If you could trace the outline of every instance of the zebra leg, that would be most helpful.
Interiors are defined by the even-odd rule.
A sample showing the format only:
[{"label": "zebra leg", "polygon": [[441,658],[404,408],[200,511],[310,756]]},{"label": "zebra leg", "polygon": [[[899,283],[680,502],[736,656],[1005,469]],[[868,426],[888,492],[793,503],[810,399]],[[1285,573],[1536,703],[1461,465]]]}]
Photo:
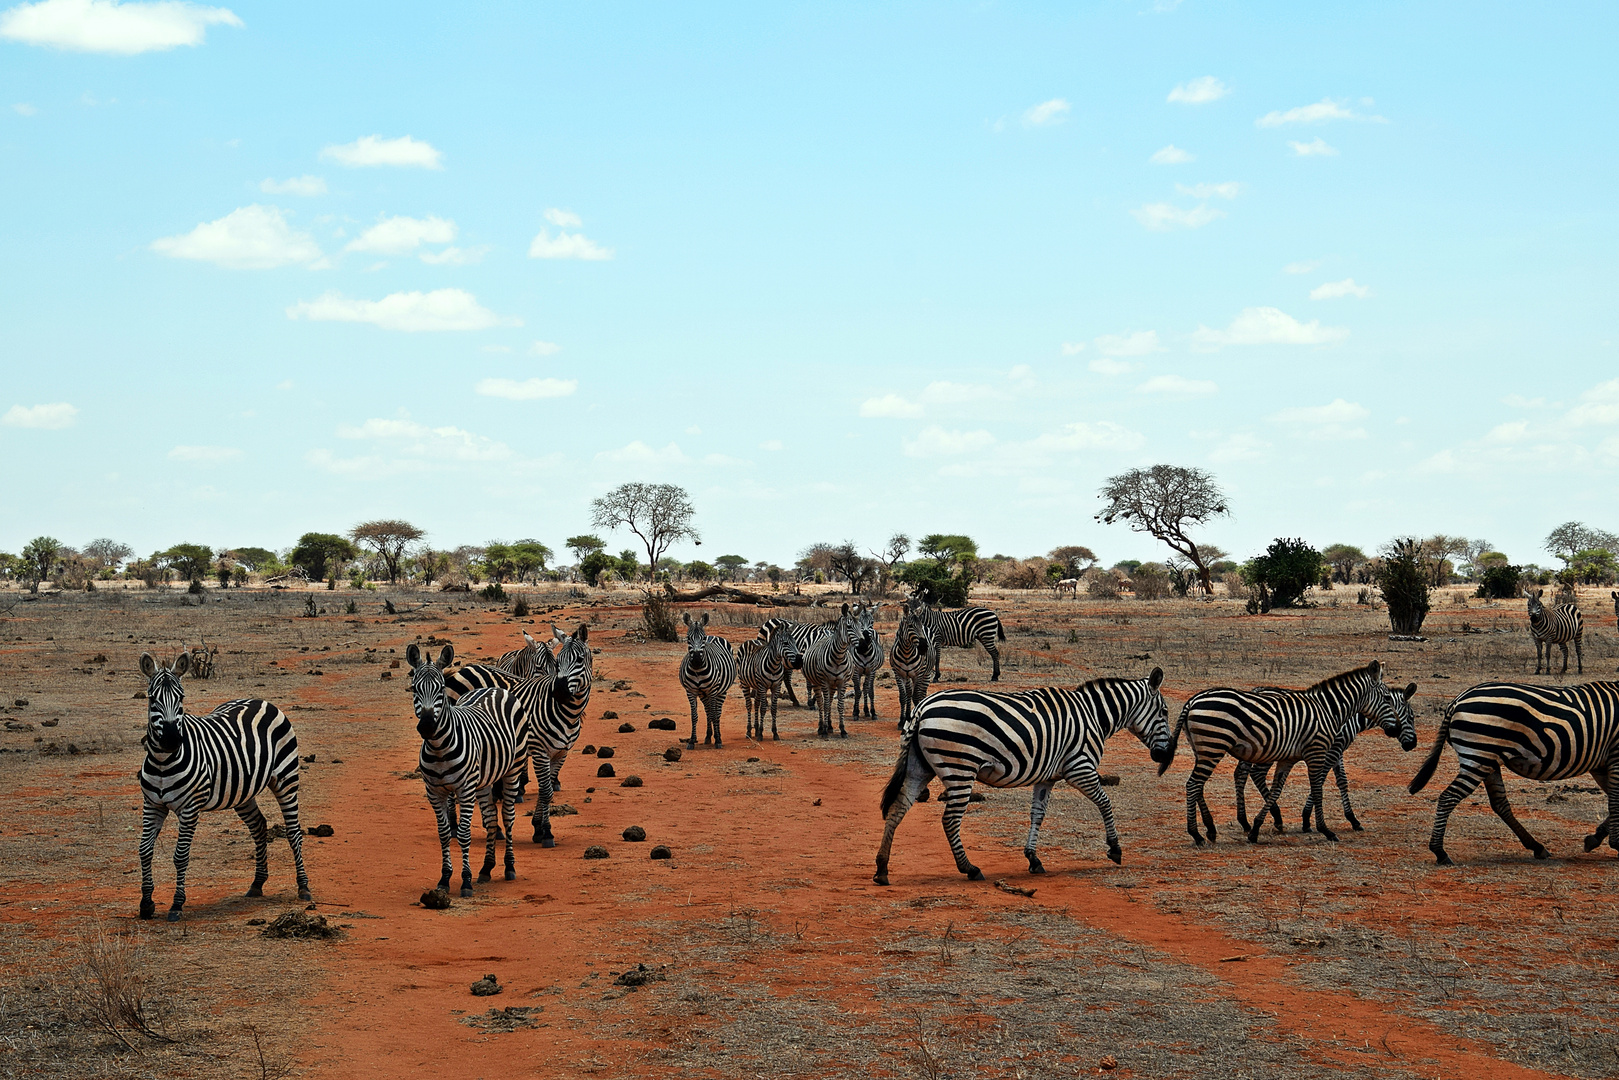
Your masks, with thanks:
[{"label": "zebra leg", "polygon": [[861,691],[861,676],[857,673],[854,677],[854,692],[853,711],[852,718],[858,720],[860,716],[862,702]]},{"label": "zebra leg", "polygon": [[902,676],[896,676],[896,687],[899,697],[899,716],[897,726],[902,732],[910,715],[909,690],[909,680]]},{"label": "zebra leg", "polygon": [[517,779],[516,796],[516,802],[521,803],[525,801],[526,788],[529,782],[529,770],[527,764],[525,763]]},{"label": "zebra leg", "polygon": [[886,818],[883,838],[876,859],[876,872],[873,879],[876,884],[888,886],[888,868],[893,838],[900,823],[914,802],[919,801],[919,797],[926,794],[927,786],[932,774],[918,752],[914,748],[909,752],[906,777],[899,793]]},{"label": "zebra leg", "polygon": [[1094,764],[1083,761],[1067,779],[1070,784],[1080,791],[1096,805],[1102,816],[1108,845],[1108,858],[1117,865],[1122,865],[1122,853],[1110,799],[1103,788]]},{"label": "zebra leg", "polygon": [[201,811],[199,805],[193,802],[177,810],[178,834],[174,857],[176,882],[173,902],[167,916],[167,922],[179,921],[186,898],[185,880],[189,862],[190,850]]},{"label": "zebra leg", "polygon": [[1204,820],[1209,832],[1209,839],[1212,843],[1216,837],[1215,827],[1204,800],[1203,790],[1207,780],[1223,755],[1210,758],[1199,757],[1186,783],[1187,817],[1187,831],[1198,847],[1205,841],[1197,826],[1198,810],[1201,805]]},{"label": "zebra leg", "polygon": [[960,835],[960,829],[972,789],[971,779],[956,787],[947,787],[942,796],[945,806],[943,817],[943,826],[959,871],[965,874],[969,880],[983,880],[982,871],[968,860]]},{"label": "zebra leg", "polygon": [[687,693],[691,716],[691,736],[688,744],[689,748],[695,750],[696,746],[696,732],[698,720],[697,701],[696,694],[688,689]]},{"label": "zebra leg", "polygon": [[[772,723],[772,740],[779,741],[780,735],[777,727],[778,709],[778,693],[774,683],[769,690],[770,706],[770,712]],[[759,723],[759,740],[763,741],[762,712]]]},{"label": "zebra leg", "polygon": [[139,911],[141,919],[151,919],[155,914],[155,905],[153,900],[154,882],[152,867],[156,841],[162,826],[169,813],[169,807],[161,804],[144,803],[142,813],[142,834],[139,847],[142,881],[142,895]]},{"label": "zebra leg", "polygon": [[829,697],[824,693],[816,695],[813,687],[806,684],[806,695],[814,697],[818,718],[818,726],[817,733],[819,738],[826,739],[831,736],[831,703]]},{"label": "zebra leg", "polygon": [[1562,667],[1560,675],[1566,675],[1567,666],[1569,659],[1569,653],[1567,640],[1559,643],[1562,656]]},{"label": "zebra leg", "polygon": [[840,685],[837,691],[837,709],[840,738],[847,738],[847,731],[845,725],[845,689]]},{"label": "zebra leg", "polygon": [[249,897],[261,897],[263,893],[263,886],[268,877],[268,829],[265,816],[258,806],[255,799],[251,799],[235,809],[237,815],[247,827],[255,845],[255,874],[252,884],[245,895]]},{"label": "zebra leg", "polygon": [[504,874],[505,880],[516,880],[514,847],[517,780],[509,776],[500,784],[502,814],[505,830],[505,861]]},{"label": "zebra leg", "polygon": [[991,682],[999,681],[1000,675],[1000,662],[998,648],[993,644],[988,644],[986,649],[992,659],[993,667]]},{"label": "zebra leg", "polygon": [[[705,710],[708,726],[715,748],[723,748],[720,725],[726,695],[722,692],[712,695],[705,703]],[[709,737],[705,736],[705,744]]]},{"label": "zebra leg", "polygon": [[1341,797],[1342,805],[1345,817],[1354,831],[1363,831],[1363,827],[1354,813],[1350,798],[1346,769],[1341,754],[1334,763],[1334,773]]},{"label": "zebra leg", "polygon": [[1296,762],[1283,762],[1277,764],[1275,777],[1265,803],[1250,827],[1247,838],[1250,843],[1257,843],[1258,833],[1267,813],[1275,813],[1275,809],[1279,804],[1282,791],[1287,777]]},{"label": "zebra leg", "polygon": [[1337,842],[1337,835],[1327,827],[1324,817],[1324,784],[1329,767],[1325,759],[1315,761],[1308,761],[1306,765],[1310,788],[1310,800],[1313,802],[1317,829],[1326,840]]},{"label": "zebra leg", "polygon": [[1458,804],[1474,791],[1482,778],[1481,774],[1468,768],[1470,762],[1464,759],[1462,770],[1440,796],[1429,846],[1430,850],[1435,854],[1437,865],[1455,865],[1444,849],[1443,842],[1449,816]]},{"label": "zebra leg", "polygon": [[496,862],[496,844],[500,829],[497,802],[497,785],[477,794],[477,800],[486,837],[486,856],[477,878],[478,883],[490,882],[492,870]]},{"label": "zebra leg", "polygon": [[1609,803],[1609,814],[1596,828],[1595,832],[1584,839],[1584,851],[1591,852],[1610,836],[1610,824],[1614,815],[1615,803],[1619,801],[1619,793],[1610,787],[1610,771],[1607,767],[1599,766],[1591,771],[1591,774],[1606,795]]},{"label": "zebra leg", "polygon": [[1248,762],[1238,761],[1234,771],[1235,798],[1239,825],[1245,831],[1250,825],[1246,812],[1245,791],[1252,767]]},{"label": "zebra leg", "polygon": [[452,835],[455,830],[455,823],[452,817],[455,805],[450,796],[446,794],[437,794],[430,792],[428,797],[435,814],[441,848],[441,876],[436,888],[447,891],[452,871],[452,865],[450,857],[450,846]]},{"label": "zebra leg", "polygon": [[555,772],[553,766],[559,768],[560,764],[542,757],[544,750],[534,753],[532,760],[536,783],[536,804],[532,817],[534,824],[533,842],[541,844],[544,848],[553,848],[555,844],[550,822],[550,808],[554,791]]},{"label": "zebra leg", "polygon": [[1044,873],[1045,869],[1037,854],[1037,847],[1039,830],[1046,812],[1053,784],[1049,783],[1040,783],[1033,786],[1030,812],[1031,822],[1026,841],[1024,853],[1029,863],[1029,872],[1037,874]]},{"label": "zebra leg", "polygon": [[1518,838],[1524,847],[1531,851],[1538,861],[1548,858],[1548,850],[1536,840],[1516,818],[1511,809],[1501,774],[1497,769],[1486,775],[1484,779],[1486,790],[1492,809],[1513,832]]},{"label": "zebra leg", "polygon": [[1582,635],[1577,635],[1574,639],[1574,643],[1577,662],[1577,673],[1583,676],[1583,656]]},{"label": "zebra leg", "polygon": [[786,667],[784,677],[785,692],[793,707],[802,707],[793,688],[791,681],[791,667]]},{"label": "zebra leg", "polygon": [[476,800],[476,778],[469,777],[464,781],[458,800],[459,817],[457,828],[457,839],[462,855],[462,882],[460,895],[464,898],[474,896],[473,877],[470,866],[471,826]]},{"label": "zebra leg", "polygon": [[297,887],[299,898],[306,901],[313,900],[303,858],[303,841],[304,835],[300,822],[298,802],[298,773],[292,770],[287,777],[270,782],[269,788],[277,800],[283,820],[285,833],[294,861]]}]

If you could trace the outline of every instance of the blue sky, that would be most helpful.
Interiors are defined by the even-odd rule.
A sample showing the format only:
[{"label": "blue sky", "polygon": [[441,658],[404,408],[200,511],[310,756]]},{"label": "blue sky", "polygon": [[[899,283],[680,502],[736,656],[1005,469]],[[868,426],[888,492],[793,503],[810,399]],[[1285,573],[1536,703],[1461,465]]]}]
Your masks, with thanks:
[{"label": "blue sky", "polygon": [[1539,539],[1568,518],[1619,530],[1619,351],[1617,347],[1613,6],[1347,5],[1328,11],[1223,4],[590,6],[235,3],[225,6],[50,0],[0,9],[0,367],[0,550],[47,532],[75,545],[108,534],[144,552],[179,542],[276,547],[377,516],[410,518],[441,546],[534,536],[553,546],[588,527],[589,499],[627,479],[680,483],[694,495],[707,552],[787,563],[809,542],[968,532],[988,551],[1025,555],[1082,542],[1106,559],[1162,557],[1151,540],[1091,520],[1106,476],[1159,461],[1207,467],[1228,489],[1234,512],[1205,536],[1241,557],[1282,535],[1372,547],[1403,533],[1484,535],[1516,560],[1549,563]]}]

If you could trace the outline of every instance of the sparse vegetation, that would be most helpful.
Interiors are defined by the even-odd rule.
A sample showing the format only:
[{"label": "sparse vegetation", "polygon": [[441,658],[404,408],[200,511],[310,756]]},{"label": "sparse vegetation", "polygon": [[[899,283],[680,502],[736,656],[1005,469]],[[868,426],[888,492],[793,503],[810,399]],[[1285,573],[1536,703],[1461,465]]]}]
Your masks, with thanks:
[{"label": "sparse vegetation", "polygon": [[1387,605],[1391,625],[1395,634],[1414,635],[1419,633],[1429,611],[1429,576],[1421,543],[1413,537],[1393,540],[1383,551],[1378,576],[1378,584]]}]

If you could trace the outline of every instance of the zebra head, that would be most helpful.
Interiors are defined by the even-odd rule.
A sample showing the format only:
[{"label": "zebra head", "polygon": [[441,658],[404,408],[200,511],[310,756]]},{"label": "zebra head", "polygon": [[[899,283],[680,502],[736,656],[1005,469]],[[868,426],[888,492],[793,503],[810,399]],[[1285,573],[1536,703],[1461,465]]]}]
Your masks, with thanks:
[{"label": "zebra head", "polygon": [[[1145,686],[1140,688],[1139,696],[1133,695],[1125,702],[1124,726],[1134,734],[1149,751],[1151,759],[1159,765],[1159,775],[1163,774],[1173,760],[1174,752],[1168,720],[1167,704],[1160,690],[1164,675],[1161,667],[1155,667],[1145,681]],[[1138,681],[1126,684],[1133,689],[1139,686]]]},{"label": "zebra head", "polygon": [[184,689],[181,680],[190,668],[190,655],[183,651],[172,664],[159,666],[150,654],[142,653],[139,663],[140,670],[148,679],[148,723],[145,741],[149,749],[169,754],[179,750],[182,735],[180,721],[183,714]]},{"label": "zebra head", "polygon": [[1541,599],[1544,591],[1541,587],[1532,590],[1524,589],[1523,594],[1527,599],[1528,614],[1532,625],[1543,623],[1546,619],[1545,609]]},{"label": "zebra head", "polygon": [[858,613],[858,604],[853,611],[848,603],[843,603],[841,610],[841,616],[834,622],[833,633],[834,648],[852,648],[861,634],[861,617]]},{"label": "zebra head", "polygon": [[876,636],[875,621],[879,608],[875,605],[864,608],[859,616],[858,623],[859,646],[865,652],[869,652],[874,648]]},{"label": "zebra head", "polygon": [[410,676],[414,711],[418,719],[417,730],[424,739],[431,737],[437,726],[438,718],[445,706],[445,686],[444,671],[454,659],[453,645],[445,644],[438,659],[433,661],[413,642],[407,646],[406,658],[411,670]]},{"label": "zebra head", "polygon": [[686,636],[689,658],[694,665],[706,664],[706,655],[705,650],[707,639],[706,627],[709,622],[709,612],[704,612],[697,621],[692,619],[690,612],[684,612],[683,623],[688,627]]},{"label": "zebra head", "polygon": [[766,647],[774,651],[786,666],[794,670],[800,670],[802,666],[802,656],[791,633],[785,626],[778,624],[770,627],[766,634]]},{"label": "zebra head", "polygon": [[571,636],[553,624],[553,638],[562,643],[558,653],[554,682],[570,699],[577,700],[582,698],[588,693],[593,677],[593,655],[588,644],[588,625],[581,624]]},{"label": "zebra head", "polygon": [[1395,690],[1379,680],[1377,684],[1379,690],[1378,721],[1385,735],[1391,738],[1397,738],[1403,751],[1409,752],[1417,746],[1417,738],[1413,712],[1408,703],[1418,687],[1412,681],[1402,690]]}]

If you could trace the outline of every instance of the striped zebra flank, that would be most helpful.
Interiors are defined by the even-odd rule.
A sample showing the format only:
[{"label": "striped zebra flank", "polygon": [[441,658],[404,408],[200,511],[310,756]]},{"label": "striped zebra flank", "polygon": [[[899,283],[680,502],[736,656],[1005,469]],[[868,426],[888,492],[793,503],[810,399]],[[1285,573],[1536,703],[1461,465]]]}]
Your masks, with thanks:
[{"label": "striped zebra flank", "polygon": [[904,731],[909,727],[916,707],[927,695],[932,671],[937,666],[937,646],[924,624],[908,612],[902,614],[889,657],[889,665],[894,674],[900,702],[899,729]]},{"label": "striped zebra flank", "polygon": [[875,700],[875,680],[885,661],[885,650],[874,626],[881,605],[856,606],[859,629],[852,651],[852,669],[854,697],[851,719],[859,719],[863,703],[868,720],[876,719]]},{"label": "striped zebra flank", "polygon": [[1450,702],[1434,745],[1408,787],[1411,794],[1419,793],[1432,778],[1446,744],[1457,753],[1459,773],[1440,796],[1429,846],[1439,865],[1454,865],[1443,845],[1448,819],[1458,804],[1483,783],[1493,810],[1537,860],[1548,858],[1547,850],[1516,820],[1508,801],[1502,771],[1503,767],[1531,780],[1554,781],[1589,773],[1607,797],[1607,817],[1585,841],[1585,851],[1594,850],[1604,839],[1619,852],[1619,836],[1609,827],[1619,816],[1619,682],[1603,681],[1558,688],[1506,682],[1479,683]]},{"label": "striped zebra flank", "polygon": [[1526,592],[1531,635],[1536,647],[1536,674],[1542,674],[1542,651],[1544,655],[1545,674],[1551,674],[1552,645],[1561,647],[1563,664],[1560,674],[1566,674],[1568,663],[1568,646],[1570,642],[1574,644],[1577,662],[1577,674],[1583,674],[1583,619],[1579,609],[1571,605],[1559,605],[1547,610],[1540,600],[1545,590],[1538,588]]},{"label": "striped zebra flank", "polygon": [[517,697],[499,687],[488,687],[461,694],[455,702],[448,700],[444,671],[454,659],[453,645],[445,645],[436,661],[430,658],[412,641],[406,653],[418,733],[423,739],[418,762],[428,801],[434,810],[441,847],[441,877],[437,887],[447,890],[452,872],[450,844],[453,835],[462,853],[462,897],[474,896],[470,857],[472,815],[475,803],[481,811],[486,838],[486,856],[477,881],[489,882],[494,865],[497,836],[505,836],[505,880],[516,879],[513,843],[517,783],[529,746],[529,724]]},{"label": "striped zebra flank", "polygon": [[[784,626],[767,624],[761,631],[761,637],[743,642],[736,647],[738,681],[743,693],[748,722],[747,737],[762,740],[765,702],[768,697],[773,739],[777,740],[778,693],[792,667],[802,661],[791,634]],[[782,620],[770,620],[779,624]]]},{"label": "striped zebra flank", "polygon": [[312,899],[302,853],[302,833],[298,811],[299,763],[297,739],[289,718],[272,703],[254,699],[230,701],[201,716],[185,713],[183,679],[190,669],[190,654],[182,652],[171,665],[160,665],[144,652],[138,666],[148,680],[148,719],[142,742],[146,753],[138,776],[143,798],[140,855],[142,885],[139,917],[150,920],[155,914],[152,862],[157,838],[170,811],[177,815],[179,832],[174,853],[176,884],[168,921],[178,921],[186,900],[185,883],[196,826],[201,812],[232,808],[251,833],[255,849],[255,876],[246,896],[261,897],[268,874],[269,827],[256,799],[266,789],[277,799],[294,860],[299,899]]},{"label": "striped zebra flank", "polygon": [[830,624],[830,631],[814,638],[804,653],[802,667],[807,691],[813,698],[818,711],[817,735],[822,739],[830,738],[832,734],[832,709],[835,696],[839,737],[846,738],[845,713],[845,694],[853,680],[853,650],[859,627],[849,605],[844,603],[838,620]]},{"label": "striped zebra flank", "polygon": [[698,620],[693,620],[689,612],[684,612],[682,621],[687,627],[687,649],[679,669],[679,681],[687,696],[690,707],[692,727],[688,747],[695,750],[697,743],[698,702],[702,702],[706,721],[704,743],[719,748],[723,746],[720,725],[725,699],[736,679],[737,667],[731,646],[725,639],[707,634],[706,629],[710,616],[705,611]]},{"label": "striped zebra flank", "polygon": [[[997,641],[1006,641],[1006,636],[1002,622],[994,611],[981,607],[968,607],[956,610],[933,610],[923,596],[919,594],[910,600],[906,610],[925,625],[939,648],[952,647],[971,649],[975,644],[982,645],[992,660],[993,668],[991,682],[999,681],[1000,661]],[[934,664],[933,681],[939,680],[938,661],[936,657]]]},{"label": "striped zebra flank", "polygon": [[875,883],[886,886],[893,836],[906,813],[936,775],[943,782],[943,826],[959,871],[972,880],[983,880],[982,872],[967,859],[959,831],[975,780],[997,788],[1032,786],[1031,822],[1024,850],[1031,874],[1045,872],[1037,853],[1038,836],[1053,785],[1064,780],[1097,805],[1104,823],[1109,858],[1118,865],[1123,859],[1111,803],[1100,781],[1099,766],[1107,738],[1126,728],[1146,745],[1162,776],[1173,758],[1160,667],[1141,679],[1101,678],[1073,689],[1045,688],[1013,693],[954,690],[933,694],[916,711],[914,726],[903,739],[901,753],[883,795],[884,837],[876,858]]},{"label": "striped zebra flank", "polygon": [[[593,655],[588,643],[588,626],[582,624],[571,635],[553,625],[553,640],[560,644],[549,675],[518,676],[487,665],[466,665],[448,676],[445,686],[452,700],[481,688],[501,688],[515,697],[526,718],[529,732],[528,754],[537,787],[536,806],[531,816],[534,826],[533,841],[547,848],[556,846],[550,822],[550,806],[555,792],[561,789],[560,773],[568,754],[577,742],[593,684]],[[528,770],[526,766],[519,772],[519,790]]]},{"label": "striped zebra flank", "polygon": [[1290,769],[1301,760],[1306,764],[1317,829],[1329,842],[1337,839],[1324,820],[1323,786],[1326,773],[1360,732],[1379,725],[1409,752],[1417,742],[1409,700],[1417,688],[1414,683],[1397,692],[1383,683],[1381,663],[1377,662],[1336,675],[1301,690],[1266,687],[1250,690],[1218,688],[1195,693],[1183,706],[1173,737],[1176,742],[1184,729],[1196,760],[1186,784],[1188,833],[1199,847],[1204,842],[1196,823],[1200,811],[1211,842],[1217,838],[1217,831],[1203,792],[1208,776],[1227,754],[1249,764],[1278,764],[1278,769],[1261,810],[1247,830],[1248,842],[1257,842],[1259,830],[1267,813],[1280,821],[1277,806]]},{"label": "striped zebra flank", "polygon": [[804,703],[799,702],[792,684],[791,671],[801,669],[802,657],[814,640],[830,632],[833,621],[817,624],[804,624],[778,617],[766,620],[761,626],[758,638],[763,639],[768,633],[784,631],[790,635],[799,660],[791,665],[783,680],[784,690],[790,702],[796,707],[814,707],[813,697],[807,697]]}]

